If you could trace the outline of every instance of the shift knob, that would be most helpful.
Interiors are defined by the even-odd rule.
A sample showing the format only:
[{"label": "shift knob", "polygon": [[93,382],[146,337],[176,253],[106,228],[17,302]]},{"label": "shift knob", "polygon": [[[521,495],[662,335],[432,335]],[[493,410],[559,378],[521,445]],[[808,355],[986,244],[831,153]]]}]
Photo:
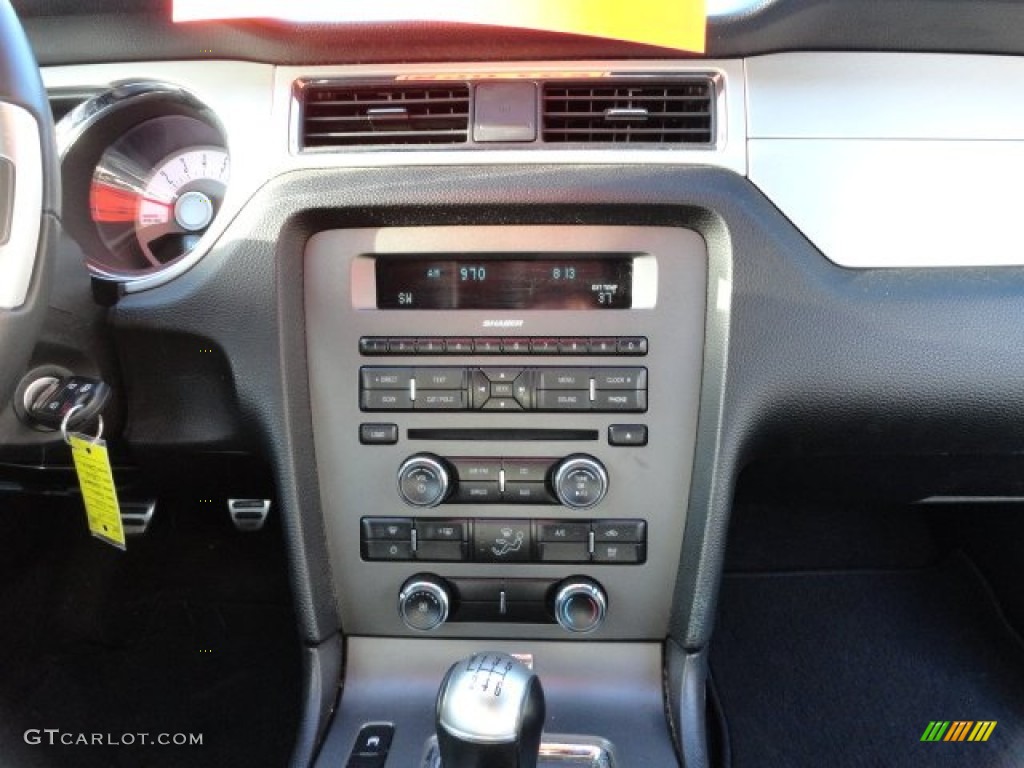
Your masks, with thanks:
[{"label": "shift knob", "polygon": [[536,768],[545,714],[544,696],[539,679],[530,669],[510,655],[498,652],[477,653],[453,665],[442,682],[438,695],[436,711],[436,728],[442,768]]}]

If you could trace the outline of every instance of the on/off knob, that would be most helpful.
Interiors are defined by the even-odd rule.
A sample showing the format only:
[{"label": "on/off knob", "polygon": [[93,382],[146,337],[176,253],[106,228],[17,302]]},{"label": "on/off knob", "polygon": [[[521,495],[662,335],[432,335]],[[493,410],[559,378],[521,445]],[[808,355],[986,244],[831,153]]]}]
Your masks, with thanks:
[{"label": "on/off knob", "polygon": [[450,478],[448,469],[440,458],[429,454],[418,454],[407,459],[400,467],[398,473],[398,486],[400,494],[407,503],[416,507],[434,507],[441,503],[448,495],[450,488]]},{"label": "on/off knob", "polygon": [[566,457],[557,467],[553,477],[553,485],[556,496],[563,505],[575,509],[585,509],[595,506],[605,497],[609,484],[607,472],[601,462],[589,455],[580,454]]},{"label": "on/off knob", "polygon": [[448,618],[450,607],[450,594],[447,584],[438,577],[427,574],[419,574],[408,579],[400,590],[399,599],[399,613],[402,620],[409,628],[420,631],[429,631],[443,624]]},{"label": "on/off knob", "polygon": [[556,586],[553,609],[558,624],[568,631],[579,633],[586,633],[597,629],[604,621],[607,611],[607,597],[600,583],[586,577],[570,577]]}]

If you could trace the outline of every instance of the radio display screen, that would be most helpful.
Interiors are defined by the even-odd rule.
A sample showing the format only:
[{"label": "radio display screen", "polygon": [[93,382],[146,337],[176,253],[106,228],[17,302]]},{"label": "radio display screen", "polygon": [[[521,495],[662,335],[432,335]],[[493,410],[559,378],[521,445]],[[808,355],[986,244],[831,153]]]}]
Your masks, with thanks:
[{"label": "radio display screen", "polygon": [[517,254],[511,258],[506,254],[448,254],[428,256],[378,255],[375,260],[377,307],[381,309],[477,309],[500,310],[549,309],[563,310],[628,309],[632,303],[633,257],[627,255],[595,256],[566,254],[558,258]]}]

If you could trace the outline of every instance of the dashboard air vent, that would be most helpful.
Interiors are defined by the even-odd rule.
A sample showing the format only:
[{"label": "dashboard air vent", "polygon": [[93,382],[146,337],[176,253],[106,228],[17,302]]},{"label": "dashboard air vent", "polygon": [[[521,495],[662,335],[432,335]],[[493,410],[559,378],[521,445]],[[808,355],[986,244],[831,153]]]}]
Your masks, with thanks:
[{"label": "dashboard air vent", "polygon": [[543,140],[548,143],[630,143],[710,145],[714,143],[714,122],[713,115],[714,85],[710,77],[664,80],[644,79],[592,82],[549,82],[544,87],[543,114]]},{"label": "dashboard air vent", "polygon": [[467,142],[469,119],[469,90],[467,85],[456,83],[405,85],[355,85],[334,83],[309,85],[303,89],[302,147],[309,148],[351,146],[454,144]]}]

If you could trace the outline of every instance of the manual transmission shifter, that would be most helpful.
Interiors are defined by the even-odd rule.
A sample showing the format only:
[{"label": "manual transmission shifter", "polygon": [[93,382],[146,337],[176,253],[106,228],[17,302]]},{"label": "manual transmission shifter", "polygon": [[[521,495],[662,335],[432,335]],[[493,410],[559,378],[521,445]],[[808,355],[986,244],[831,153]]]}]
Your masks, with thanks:
[{"label": "manual transmission shifter", "polygon": [[530,669],[510,655],[498,652],[476,654],[453,665],[442,682],[438,696],[436,710],[436,728],[442,768],[536,768],[545,714],[544,696],[539,679]]}]

